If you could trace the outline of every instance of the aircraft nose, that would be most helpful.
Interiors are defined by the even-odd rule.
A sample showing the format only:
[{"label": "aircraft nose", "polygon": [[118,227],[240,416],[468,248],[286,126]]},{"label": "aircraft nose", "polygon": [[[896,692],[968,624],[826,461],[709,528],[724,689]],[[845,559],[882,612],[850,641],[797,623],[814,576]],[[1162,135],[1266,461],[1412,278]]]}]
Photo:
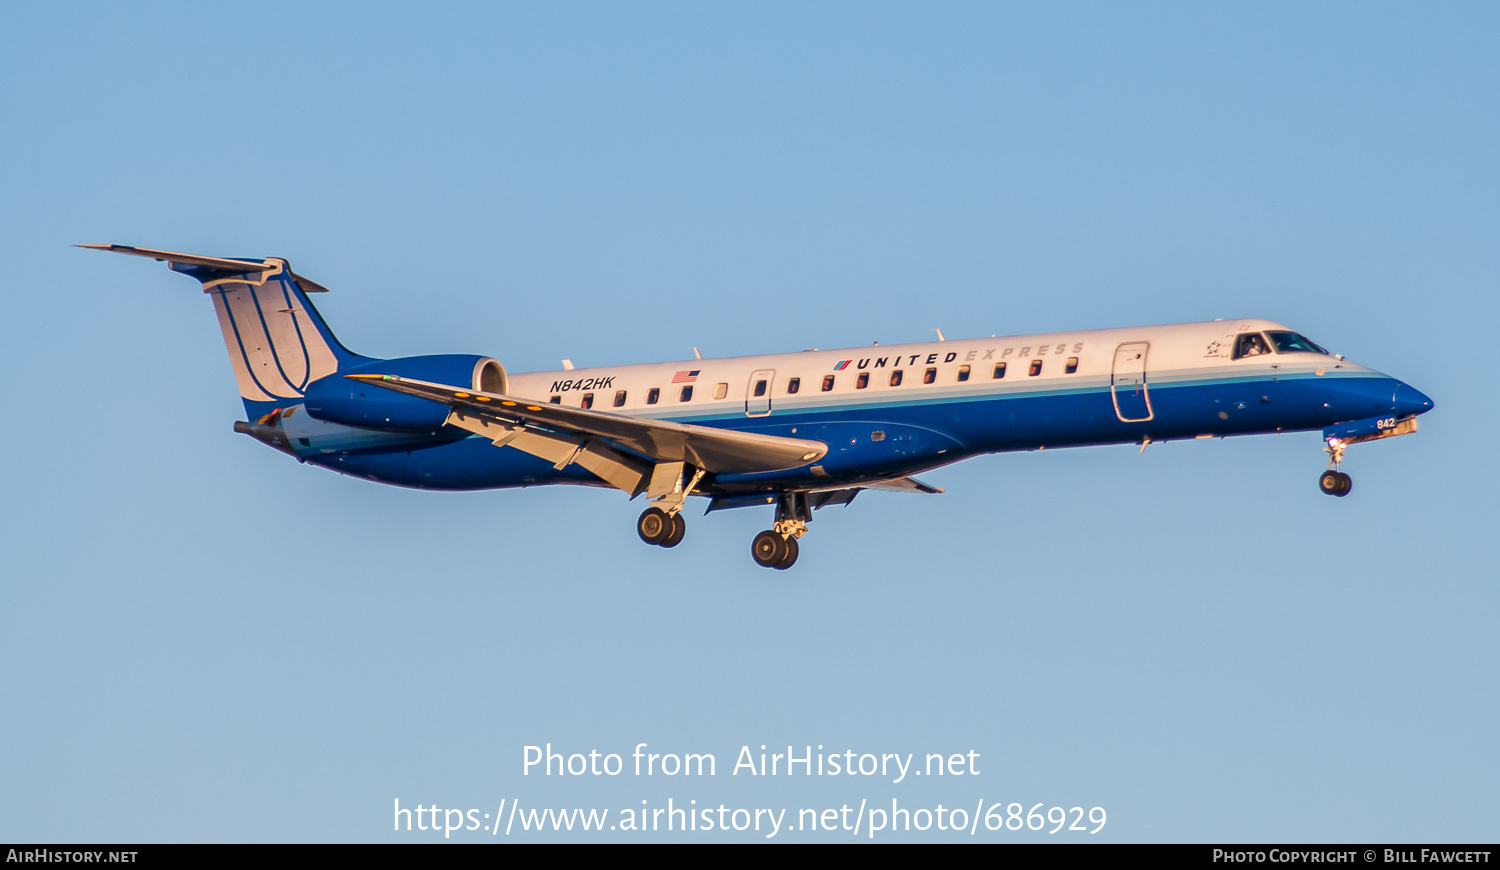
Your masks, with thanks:
[{"label": "aircraft nose", "polygon": [[1399,416],[1406,416],[1422,414],[1434,407],[1433,401],[1426,395],[1403,382],[1398,382],[1393,395],[1392,403],[1393,411]]}]

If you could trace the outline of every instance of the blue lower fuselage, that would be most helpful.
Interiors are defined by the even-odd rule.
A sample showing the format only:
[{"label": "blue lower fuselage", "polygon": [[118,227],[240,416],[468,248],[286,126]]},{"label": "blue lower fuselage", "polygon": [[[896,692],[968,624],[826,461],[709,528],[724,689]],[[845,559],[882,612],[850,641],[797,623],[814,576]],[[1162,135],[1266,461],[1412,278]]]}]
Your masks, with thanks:
[{"label": "blue lower fuselage", "polygon": [[[806,466],[779,472],[719,476],[704,482],[705,495],[834,488],[909,475],[983,453],[1313,430],[1344,422],[1391,415],[1404,418],[1431,408],[1430,399],[1396,379],[1367,369],[1347,372],[1303,373],[1152,381],[1147,396],[1113,393],[1107,379],[1071,382],[1067,388],[1028,391],[1021,385],[1007,385],[1006,392],[969,390],[888,393],[877,402],[856,405],[846,396],[819,404],[815,395],[799,406],[788,401],[763,417],[741,413],[669,417],[679,422],[822,441],[830,447],[825,458]],[[434,490],[466,490],[556,484],[604,485],[576,464],[557,470],[551,463],[510,447],[496,448],[489,440],[446,429],[435,438],[366,439],[365,444],[294,446],[302,459],[337,471],[391,484]]]}]

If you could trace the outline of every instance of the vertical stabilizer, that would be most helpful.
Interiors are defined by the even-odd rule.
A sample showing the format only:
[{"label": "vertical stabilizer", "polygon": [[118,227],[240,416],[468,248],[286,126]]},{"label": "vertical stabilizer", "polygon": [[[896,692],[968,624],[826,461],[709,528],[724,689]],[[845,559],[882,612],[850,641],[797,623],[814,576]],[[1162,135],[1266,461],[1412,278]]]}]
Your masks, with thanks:
[{"label": "vertical stabilizer", "polygon": [[294,274],[286,260],[275,258],[256,260],[209,257],[114,245],[81,245],[90,248],[147,257],[167,262],[172,269],[197,279],[211,297],[241,396],[252,420],[281,407],[299,403],[311,381],[371,360],[350,352],[339,343],[308,297],[308,292],[326,292],[326,288]]}]

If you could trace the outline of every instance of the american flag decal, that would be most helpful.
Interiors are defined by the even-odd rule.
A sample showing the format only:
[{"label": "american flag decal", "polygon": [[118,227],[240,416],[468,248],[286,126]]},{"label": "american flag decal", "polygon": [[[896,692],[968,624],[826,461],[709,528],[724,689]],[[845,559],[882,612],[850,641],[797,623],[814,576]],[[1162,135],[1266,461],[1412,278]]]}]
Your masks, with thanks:
[{"label": "american flag decal", "polygon": [[672,384],[687,383],[694,383],[699,375],[701,370],[693,370],[691,371],[680,371],[676,372],[671,382]]},{"label": "american flag decal", "polygon": [[840,362],[834,367],[833,371],[841,371],[845,369],[853,360],[845,360]]}]

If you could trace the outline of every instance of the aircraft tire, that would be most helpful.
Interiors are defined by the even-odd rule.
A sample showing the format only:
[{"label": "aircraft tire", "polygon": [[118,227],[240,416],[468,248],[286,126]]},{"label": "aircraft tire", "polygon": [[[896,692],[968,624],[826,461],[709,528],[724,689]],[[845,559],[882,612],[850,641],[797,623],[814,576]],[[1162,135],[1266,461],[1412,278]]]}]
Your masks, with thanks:
[{"label": "aircraft tire", "polygon": [[1341,494],[1340,491],[1342,484],[1340,477],[1340,472],[1330,470],[1324,472],[1319,479],[1319,485],[1320,491],[1327,495],[1337,496]]},{"label": "aircraft tire", "polygon": [[671,515],[671,529],[668,535],[660,542],[660,546],[667,548],[671,548],[677,546],[684,539],[686,528],[686,524],[685,520],[680,513]]},{"label": "aircraft tire", "polygon": [[674,524],[671,516],[661,509],[654,507],[649,507],[638,517],[637,532],[643,542],[653,545],[660,545],[671,535],[674,529]]},{"label": "aircraft tire", "polygon": [[1339,472],[1339,488],[1334,494],[1339,497],[1347,496],[1352,490],[1352,478],[1347,473]]},{"label": "aircraft tire", "polygon": [[785,551],[783,557],[773,566],[778,570],[785,570],[790,568],[797,560],[799,553],[799,546],[795,537],[788,537],[783,540]]},{"label": "aircraft tire", "polygon": [[759,566],[770,568],[777,567],[787,551],[784,538],[774,531],[766,530],[756,535],[752,543],[752,557]]}]

